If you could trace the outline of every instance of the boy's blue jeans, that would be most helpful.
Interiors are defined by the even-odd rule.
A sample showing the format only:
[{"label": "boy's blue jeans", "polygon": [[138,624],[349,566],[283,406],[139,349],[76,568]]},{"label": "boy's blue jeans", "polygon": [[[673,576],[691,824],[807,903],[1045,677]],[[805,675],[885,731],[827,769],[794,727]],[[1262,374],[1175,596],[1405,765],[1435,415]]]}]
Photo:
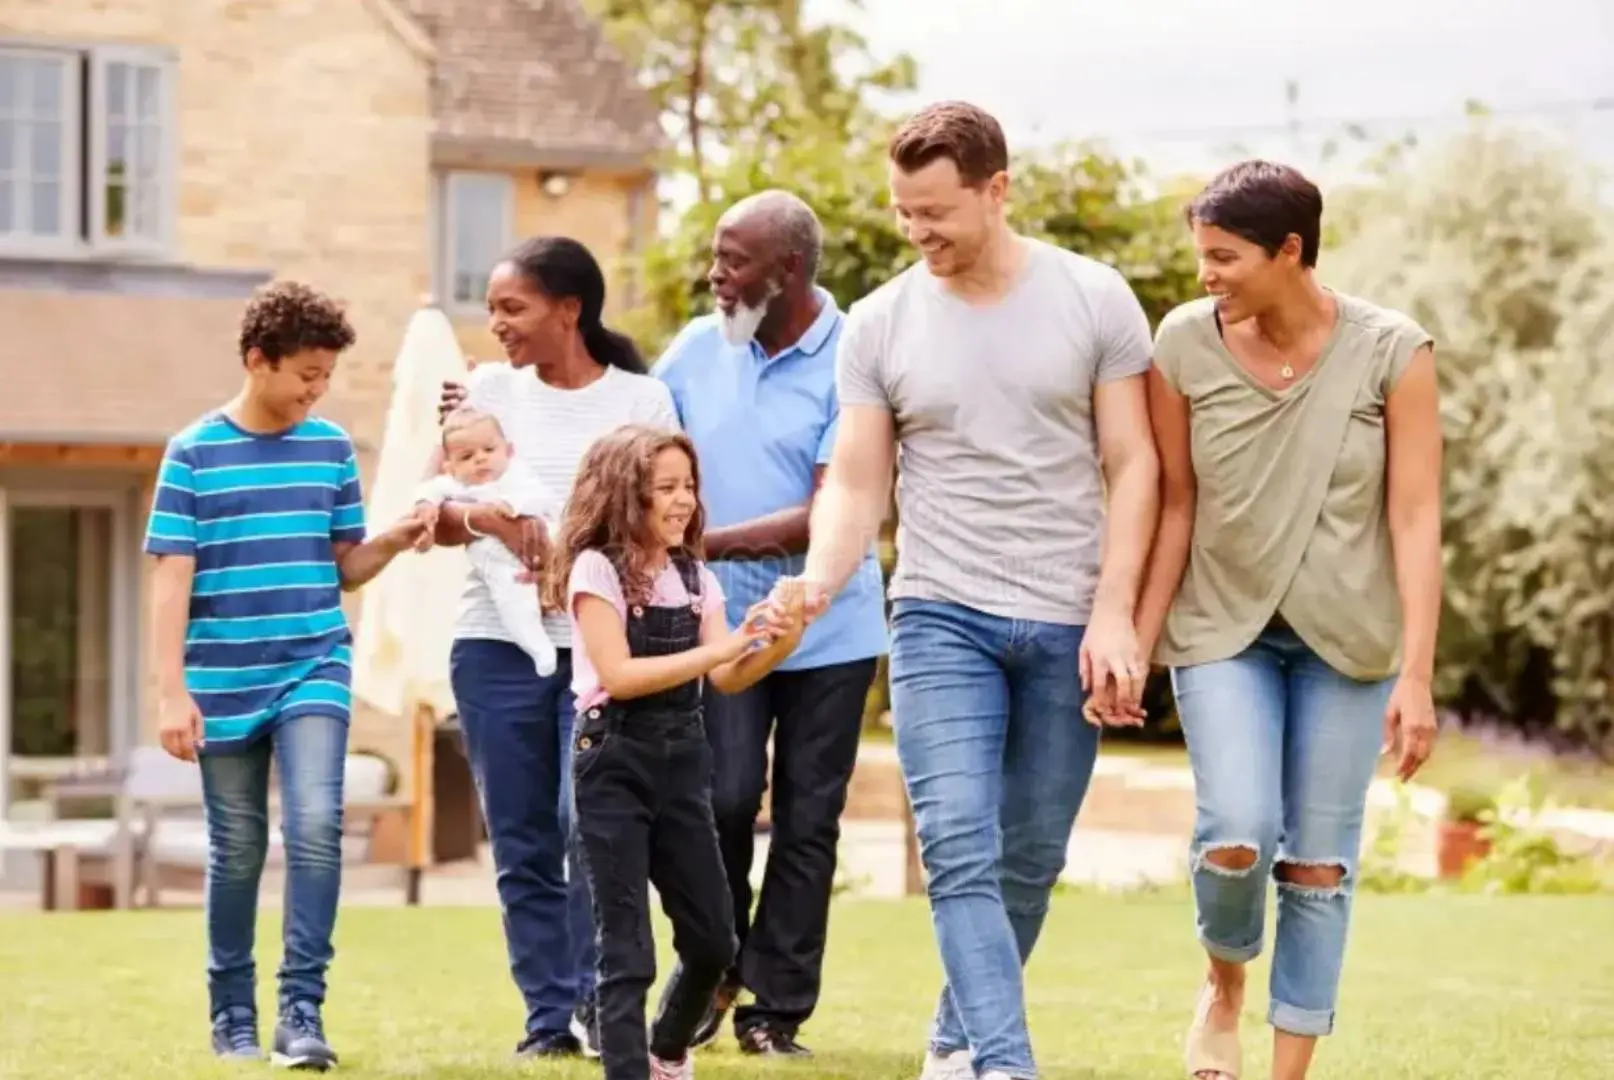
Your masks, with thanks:
[{"label": "boy's blue jeans", "polygon": [[[1210,955],[1231,962],[1249,962],[1262,951],[1268,878],[1279,869],[1276,928],[1270,977],[1269,1023],[1281,1030],[1301,1036],[1323,1036],[1332,1031],[1361,839],[1365,802],[1382,742],[1384,713],[1394,680],[1360,682],[1334,671],[1289,628],[1269,628],[1247,650],[1227,660],[1173,669],[1172,682],[1195,781],[1197,819],[1193,838],[1192,873],[1199,938]],[[1282,881],[1283,865],[1333,868],[1341,880],[1328,887]],[[1234,870],[1206,860],[1206,853],[1231,849],[1255,852],[1253,866]]]},{"label": "boy's blue jeans", "polygon": [[322,1004],[326,989],[326,972],[333,957],[332,936],[340,894],[344,772],[349,723],[332,715],[304,714],[283,721],[271,734],[237,750],[201,754],[200,763],[209,846],[205,903],[208,938],[207,970],[211,1013],[229,1006],[255,1007],[254,947],[259,887],[269,843],[268,803],[271,760],[280,777],[286,877],[283,929],[283,960],[278,974],[281,1010],[297,999]]},{"label": "boy's blue jeans", "polygon": [[945,982],[932,1029],[931,1046],[938,1054],[970,1049],[977,1075],[996,1069],[1019,1080],[1036,1076],[1024,1007],[1022,968],[1040,933],[1052,889],[1064,867],[1070,835],[1096,760],[1099,731],[1082,717],[1078,654],[1085,627],[997,617],[952,603],[902,599],[895,603],[892,622],[891,697],[898,756],[914,811]]}]

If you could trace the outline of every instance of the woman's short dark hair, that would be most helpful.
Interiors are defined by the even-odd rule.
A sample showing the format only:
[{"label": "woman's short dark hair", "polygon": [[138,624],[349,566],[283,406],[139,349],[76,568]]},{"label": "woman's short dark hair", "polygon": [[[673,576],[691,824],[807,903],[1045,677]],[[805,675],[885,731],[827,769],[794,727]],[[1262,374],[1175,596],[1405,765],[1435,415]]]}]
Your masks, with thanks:
[{"label": "woman's short dark hair", "polygon": [[1302,265],[1315,267],[1319,249],[1323,198],[1318,188],[1294,167],[1262,160],[1249,160],[1233,165],[1216,175],[1192,201],[1184,214],[1190,224],[1201,223],[1228,231],[1262,247],[1270,257],[1276,254],[1291,233],[1300,239]]},{"label": "woman's short dark hair", "polygon": [[579,304],[578,326],[588,352],[597,362],[637,374],[645,374],[648,370],[634,342],[627,336],[611,330],[602,323],[602,315],[606,289],[604,276],[598,262],[586,246],[574,239],[562,236],[539,236],[527,239],[508,252],[502,261],[509,263],[536,288],[552,300],[575,299]]}]

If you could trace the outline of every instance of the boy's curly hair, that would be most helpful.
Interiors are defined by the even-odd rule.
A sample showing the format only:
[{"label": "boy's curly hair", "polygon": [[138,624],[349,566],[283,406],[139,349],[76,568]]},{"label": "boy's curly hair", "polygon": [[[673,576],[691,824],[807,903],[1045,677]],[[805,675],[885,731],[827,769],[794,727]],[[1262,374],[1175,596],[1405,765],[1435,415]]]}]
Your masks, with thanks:
[{"label": "boy's curly hair", "polygon": [[339,353],[355,344],[356,334],[341,305],[331,298],[304,284],[293,281],[275,281],[259,288],[248,303],[241,323],[239,346],[243,364],[252,348],[258,348],[271,363],[305,350],[320,349]]},{"label": "boy's curly hair", "polygon": [[584,456],[543,579],[543,598],[546,609],[567,611],[568,582],[577,558],[586,550],[597,550],[606,555],[617,571],[628,604],[648,604],[653,584],[648,568],[655,553],[651,547],[648,517],[655,458],[666,449],[679,449],[688,456],[696,489],[696,507],[685,532],[685,543],[677,552],[696,560],[704,559],[704,512],[701,505],[699,463],[693,444],[684,433],[631,423],[595,441]]}]

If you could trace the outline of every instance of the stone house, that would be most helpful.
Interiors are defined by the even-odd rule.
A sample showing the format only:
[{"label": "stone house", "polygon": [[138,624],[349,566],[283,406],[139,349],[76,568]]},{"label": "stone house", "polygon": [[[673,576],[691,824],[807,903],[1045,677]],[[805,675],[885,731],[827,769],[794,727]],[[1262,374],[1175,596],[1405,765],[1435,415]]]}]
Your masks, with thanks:
[{"label": "stone house", "polygon": [[[0,614],[0,815],[29,815],[41,779],[154,736],[141,535],[165,438],[203,410],[227,400],[239,383],[236,322],[249,290],[271,276],[305,279],[347,301],[359,338],[320,411],[349,427],[370,478],[387,408],[390,368],[407,320],[426,294],[440,297],[473,357],[490,353],[479,297],[493,258],[520,234],[561,231],[584,240],[615,271],[653,233],[659,131],[653,106],[575,0],[6,0],[0,18]],[[360,714],[353,741],[403,763],[408,735],[397,719]],[[617,272],[611,306],[632,304],[631,280]]]}]

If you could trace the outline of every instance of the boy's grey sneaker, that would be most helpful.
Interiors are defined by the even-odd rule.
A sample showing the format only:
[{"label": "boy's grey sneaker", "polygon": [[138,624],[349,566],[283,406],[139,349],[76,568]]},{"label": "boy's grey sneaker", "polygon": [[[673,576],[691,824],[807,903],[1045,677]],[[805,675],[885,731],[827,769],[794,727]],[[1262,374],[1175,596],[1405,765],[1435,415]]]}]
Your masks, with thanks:
[{"label": "boy's grey sneaker", "polygon": [[240,1005],[223,1008],[212,1019],[212,1050],[218,1057],[230,1059],[262,1060],[263,1055],[259,1039],[257,1014],[254,1009]]},{"label": "boy's grey sneaker", "polygon": [[308,1001],[295,1001],[284,1009],[275,1030],[271,1062],[276,1066],[298,1070],[325,1071],[337,1064],[337,1056],[326,1041],[318,1006]]}]

